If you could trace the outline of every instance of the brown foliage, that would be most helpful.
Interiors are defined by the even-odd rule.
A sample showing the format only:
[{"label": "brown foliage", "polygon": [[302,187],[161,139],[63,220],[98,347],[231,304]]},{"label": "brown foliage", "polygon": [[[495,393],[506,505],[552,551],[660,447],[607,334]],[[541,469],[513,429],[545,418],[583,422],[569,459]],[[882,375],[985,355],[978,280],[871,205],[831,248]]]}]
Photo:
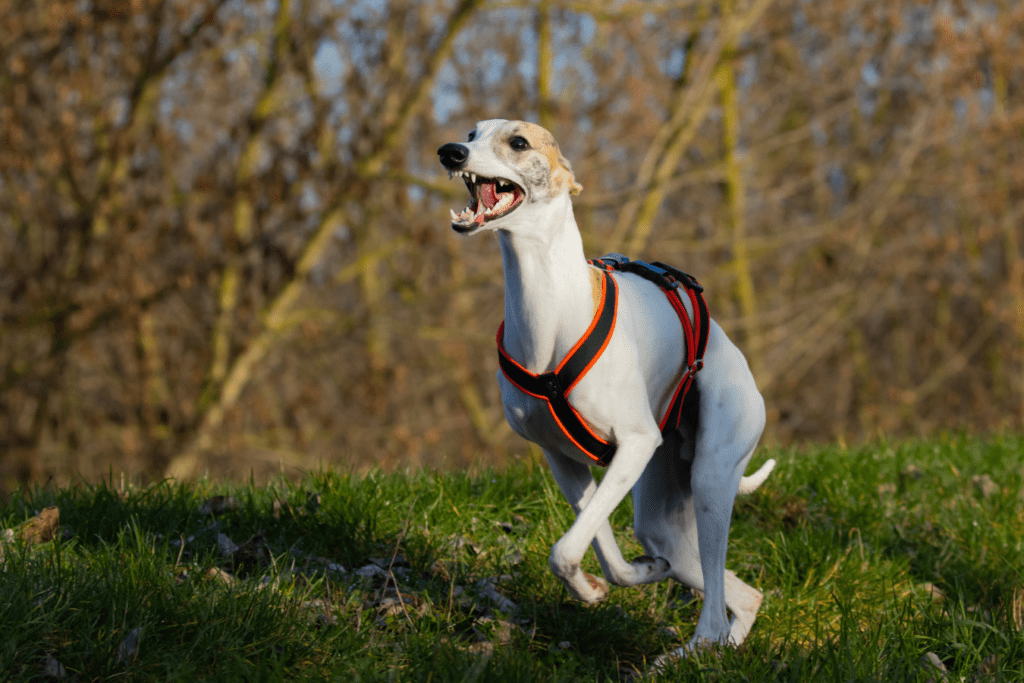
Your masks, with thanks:
[{"label": "brown foliage", "polygon": [[447,227],[447,210],[466,200],[460,184],[444,182],[434,152],[484,117],[528,118],[549,124],[585,188],[575,205],[588,250],[594,257],[621,245],[635,257],[658,258],[695,274],[709,290],[712,313],[749,356],[769,405],[771,440],[846,439],[954,428],[1020,428],[1024,411],[1024,12],[1017,4],[765,0],[632,3],[281,0],[276,3],[164,0],[121,2],[0,2],[0,370],[0,479],[10,482],[48,475],[232,473],[325,464],[459,466],[525,452],[505,426],[494,378],[493,332],[501,318],[501,261],[490,239],[457,240]]}]

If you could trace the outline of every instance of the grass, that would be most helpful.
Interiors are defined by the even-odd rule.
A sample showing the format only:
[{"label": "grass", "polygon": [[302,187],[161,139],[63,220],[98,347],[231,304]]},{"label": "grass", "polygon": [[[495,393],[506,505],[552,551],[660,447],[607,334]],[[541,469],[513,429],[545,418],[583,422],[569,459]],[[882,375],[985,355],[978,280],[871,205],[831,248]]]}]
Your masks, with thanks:
[{"label": "grass", "polygon": [[[691,636],[701,603],[687,588],[670,583],[631,589],[613,588],[609,600],[592,608],[573,602],[546,567],[549,548],[573,518],[544,466],[521,465],[504,472],[343,475],[324,471],[298,483],[159,485],[142,488],[80,485],[66,490],[37,489],[0,506],[0,527],[19,529],[45,506],[59,507],[61,528],[55,540],[33,545],[6,543],[0,581],[0,676],[3,680],[254,681],[300,680],[491,681],[624,680]],[[982,439],[959,437],[844,450],[833,447],[759,452],[755,464],[774,456],[780,464],[761,490],[736,502],[728,566],[767,595],[757,623],[743,647],[713,649],[672,664],[658,680],[757,681],[1024,681],[1024,486],[1024,438],[1004,436]],[[632,510],[626,500],[612,518],[626,556],[642,553],[631,534]],[[924,662],[929,653],[947,672]]]}]

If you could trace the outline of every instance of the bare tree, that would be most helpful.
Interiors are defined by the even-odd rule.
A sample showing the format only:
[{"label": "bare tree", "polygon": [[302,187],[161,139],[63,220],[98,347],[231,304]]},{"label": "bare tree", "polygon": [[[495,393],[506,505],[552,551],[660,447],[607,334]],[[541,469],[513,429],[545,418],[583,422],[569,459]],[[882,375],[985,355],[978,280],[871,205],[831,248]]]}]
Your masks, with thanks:
[{"label": "bare tree", "polygon": [[1020,428],[1024,417],[1024,201],[1023,12],[1008,0],[986,5],[748,0],[601,3],[438,0],[433,2],[146,0],[132,3],[0,2],[0,379],[0,480],[102,475],[111,469],[149,476],[313,467],[317,464],[452,466],[522,455],[526,446],[506,428],[494,378],[493,332],[501,318],[501,259],[489,240],[457,240],[446,227],[447,208],[466,201],[464,189],[443,179],[433,151],[485,117],[529,118],[552,128],[586,190],[575,202],[587,249],[594,257],[614,248],[679,265],[706,284],[714,315],[747,351],[771,411],[769,438],[782,442],[968,429]]}]

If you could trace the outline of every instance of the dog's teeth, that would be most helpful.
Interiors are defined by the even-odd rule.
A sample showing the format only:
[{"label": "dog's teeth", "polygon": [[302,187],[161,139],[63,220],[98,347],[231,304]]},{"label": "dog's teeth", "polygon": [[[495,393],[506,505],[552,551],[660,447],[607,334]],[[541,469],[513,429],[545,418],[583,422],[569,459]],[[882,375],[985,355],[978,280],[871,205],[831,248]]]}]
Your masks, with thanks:
[{"label": "dog's teeth", "polygon": [[476,174],[472,173],[470,173],[471,182],[475,184],[476,184],[477,181]]},{"label": "dog's teeth", "polygon": [[512,193],[505,193],[501,199],[492,210],[495,214],[504,210],[512,203],[513,197]]},{"label": "dog's teeth", "polygon": [[450,209],[450,214],[452,221],[453,221],[457,222],[459,219],[459,215],[454,212],[454,210]]}]

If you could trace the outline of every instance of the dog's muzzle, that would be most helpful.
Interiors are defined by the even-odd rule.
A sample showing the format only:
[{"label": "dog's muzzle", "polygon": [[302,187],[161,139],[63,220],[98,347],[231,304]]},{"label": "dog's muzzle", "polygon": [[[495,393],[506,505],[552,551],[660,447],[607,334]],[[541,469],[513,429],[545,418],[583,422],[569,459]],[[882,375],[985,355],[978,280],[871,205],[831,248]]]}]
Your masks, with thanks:
[{"label": "dog's muzzle", "polygon": [[445,168],[452,171],[461,169],[466,164],[469,154],[469,150],[466,146],[456,143],[448,143],[439,148],[438,153],[440,161]]},{"label": "dog's muzzle", "polygon": [[447,171],[450,179],[454,174],[462,177],[470,194],[470,201],[467,207],[460,213],[451,212],[452,228],[461,233],[473,232],[487,222],[507,215],[522,203],[526,195],[525,191],[517,184],[504,178],[486,178],[465,170],[471,152],[467,146],[457,143],[447,143],[438,149],[440,161]]}]

